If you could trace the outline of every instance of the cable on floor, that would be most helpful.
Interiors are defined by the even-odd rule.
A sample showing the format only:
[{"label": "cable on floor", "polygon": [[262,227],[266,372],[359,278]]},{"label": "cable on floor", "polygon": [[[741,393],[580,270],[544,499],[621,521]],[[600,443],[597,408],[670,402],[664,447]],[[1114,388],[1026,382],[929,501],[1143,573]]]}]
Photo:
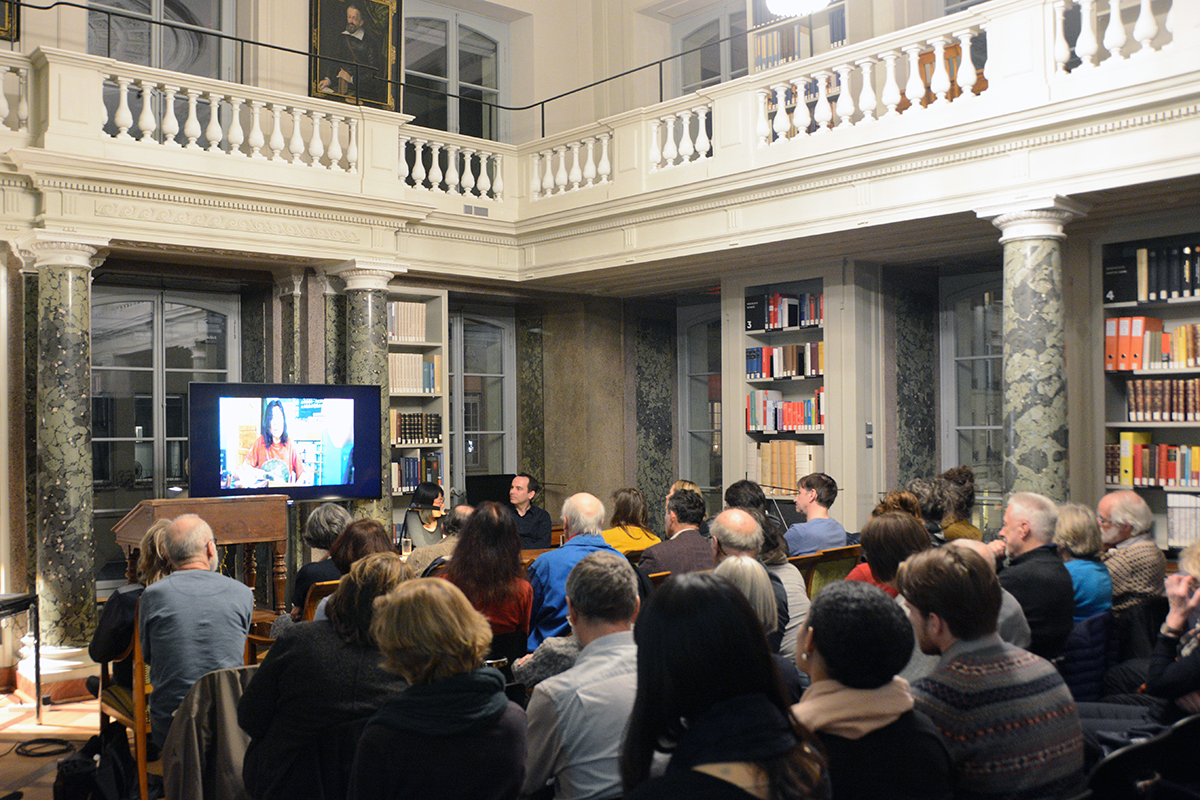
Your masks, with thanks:
[{"label": "cable on floor", "polygon": [[64,755],[74,751],[75,747],[72,743],[64,739],[52,738],[35,738],[17,744],[7,752],[15,751],[18,755],[30,757],[46,757]]}]

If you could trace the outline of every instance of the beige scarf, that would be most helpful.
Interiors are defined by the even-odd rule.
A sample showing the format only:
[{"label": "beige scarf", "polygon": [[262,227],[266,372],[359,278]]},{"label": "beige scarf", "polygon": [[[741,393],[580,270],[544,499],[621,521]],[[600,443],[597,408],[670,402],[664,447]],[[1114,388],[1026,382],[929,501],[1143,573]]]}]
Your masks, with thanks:
[{"label": "beige scarf", "polygon": [[892,681],[876,689],[852,689],[832,679],[815,682],[805,691],[799,702],[791,708],[797,720],[814,732],[820,731],[854,740],[894,722],[899,716],[913,708],[913,700],[907,679],[894,677]]}]

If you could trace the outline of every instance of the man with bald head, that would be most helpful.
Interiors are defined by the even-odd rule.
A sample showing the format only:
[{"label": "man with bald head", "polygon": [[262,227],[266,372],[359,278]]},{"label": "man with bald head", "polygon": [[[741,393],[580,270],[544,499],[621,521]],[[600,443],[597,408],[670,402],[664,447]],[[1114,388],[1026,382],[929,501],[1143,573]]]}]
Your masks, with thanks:
[{"label": "man with bald head", "polygon": [[[710,525],[710,532],[713,538],[714,562],[718,564],[727,558],[741,556],[758,559],[761,553],[764,537],[761,525],[749,512],[739,508],[729,508],[717,515]],[[786,590],[779,576],[767,571],[776,600],[778,621],[776,629],[766,636],[773,653],[780,653],[785,632],[788,628],[791,617]]]},{"label": "man with bald head", "polygon": [[1097,508],[1097,519],[1103,542],[1107,549],[1102,558],[1110,573],[1113,591],[1112,605],[1114,613],[1120,613],[1139,603],[1155,597],[1163,597],[1166,574],[1166,561],[1162,552],[1155,543],[1152,534],[1153,514],[1143,498],[1132,490],[1119,490],[1107,494],[1100,501]]},{"label": "man with bald head", "polygon": [[[1073,626],[1074,598],[1073,582],[1058,553],[1053,538],[1057,516],[1057,504],[1045,496],[1029,492],[1019,492],[1011,496],[1004,515],[1004,525],[999,534],[1007,561],[998,574],[1000,585],[1014,596],[1020,604],[1031,630],[1030,651],[1046,659],[1057,657]],[[992,545],[999,549],[996,541]]]},{"label": "man with bald head", "polygon": [[601,536],[606,516],[603,503],[593,495],[585,492],[573,495],[564,502],[562,509],[565,542],[562,546],[542,554],[528,568],[528,578],[533,589],[533,597],[528,648],[531,653],[547,638],[563,635],[569,630],[566,588],[567,579],[575,565],[591,553],[599,551],[618,553]]},{"label": "man with bald head", "polygon": [[175,571],[147,587],[140,600],[139,620],[141,641],[145,659],[150,666],[150,680],[155,690],[149,697],[153,741],[161,747],[166,738],[173,714],[195,682],[207,672],[241,665],[254,606],[253,593],[249,587],[217,572],[218,556],[211,527],[197,515],[187,514],[174,519],[164,535],[165,548]]}]

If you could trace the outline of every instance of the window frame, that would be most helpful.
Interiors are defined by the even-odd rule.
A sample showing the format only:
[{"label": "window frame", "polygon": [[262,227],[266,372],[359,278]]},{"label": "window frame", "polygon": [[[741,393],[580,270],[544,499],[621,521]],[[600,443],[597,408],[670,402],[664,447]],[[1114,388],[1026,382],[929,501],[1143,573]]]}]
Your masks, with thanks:
[{"label": "window frame", "polygon": [[467,474],[465,417],[467,405],[464,388],[464,322],[472,320],[501,329],[502,373],[471,373],[474,377],[500,377],[503,408],[501,414],[503,428],[496,430],[477,430],[470,433],[503,436],[502,473],[515,473],[517,466],[517,411],[516,328],[515,315],[512,309],[478,306],[466,306],[449,311],[450,396],[449,409],[449,452],[450,466],[447,473],[451,493],[456,489],[465,491]]},{"label": "window frame", "polygon": [[677,55],[684,51],[683,40],[714,20],[718,22],[718,38],[724,40],[731,36],[731,16],[742,12],[746,39],[746,61],[741,70],[742,74],[735,76],[732,61],[732,40],[722,41],[719,46],[721,67],[719,80],[704,86],[702,80],[696,81],[693,89],[685,91],[684,58],[675,59],[676,66],[674,70],[675,96],[679,97],[687,93],[699,91],[750,74],[750,19],[745,3],[738,0],[729,0],[673,24],[671,28],[672,52]]},{"label": "window frame", "polygon": [[[677,354],[677,406],[679,469],[679,477],[695,481],[699,486],[710,512],[720,511],[723,500],[723,485],[710,485],[697,480],[691,473],[693,432],[702,432],[711,434],[720,441],[720,466],[716,474],[723,476],[725,441],[722,428],[722,408],[710,410],[709,418],[716,424],[715,428],[704,429],[692,427],[690,418],[692,379],[701,375],[717,375],[724,382],[724,356],[720,343],[717,347],[717,355],[721,362],[716,372],[693,372],[690,368],[690,331],[700,325],[708,325],[715,322],[723,326],[723,319],[719,297],[712,302],[678,306],[676,314]],[[720,404],[722,396],[719,392],[717,396]]]}]

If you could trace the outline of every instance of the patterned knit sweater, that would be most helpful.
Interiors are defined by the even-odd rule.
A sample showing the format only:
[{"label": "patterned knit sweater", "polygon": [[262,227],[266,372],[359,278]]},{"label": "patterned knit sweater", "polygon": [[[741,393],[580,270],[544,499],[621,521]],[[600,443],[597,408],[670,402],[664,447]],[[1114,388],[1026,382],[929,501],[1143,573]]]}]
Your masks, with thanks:
[{"label": "patterned knit sweater", "polygon": [[1125,541],[1103,554],[1102,559],[1108,568],[1112,580],[1114,613],[1119,613],[1149,598],[1163,596],[1166,573],[1166,561],[1162,552],[1146,533]]},{"label": "patterned knit sweater", "polygon": [[1079,718],[1069,691],[1055,668],[1044,659],[1007,643],[994,634],[974,640],[958,642],[944,653],[936,671],[911,685],[917,709],[925,713],[945,738],[955,766],[956,798],[1031,800],[1038,798],[1056,798],[1081,785],[1083,762],[1083,741]]}]

